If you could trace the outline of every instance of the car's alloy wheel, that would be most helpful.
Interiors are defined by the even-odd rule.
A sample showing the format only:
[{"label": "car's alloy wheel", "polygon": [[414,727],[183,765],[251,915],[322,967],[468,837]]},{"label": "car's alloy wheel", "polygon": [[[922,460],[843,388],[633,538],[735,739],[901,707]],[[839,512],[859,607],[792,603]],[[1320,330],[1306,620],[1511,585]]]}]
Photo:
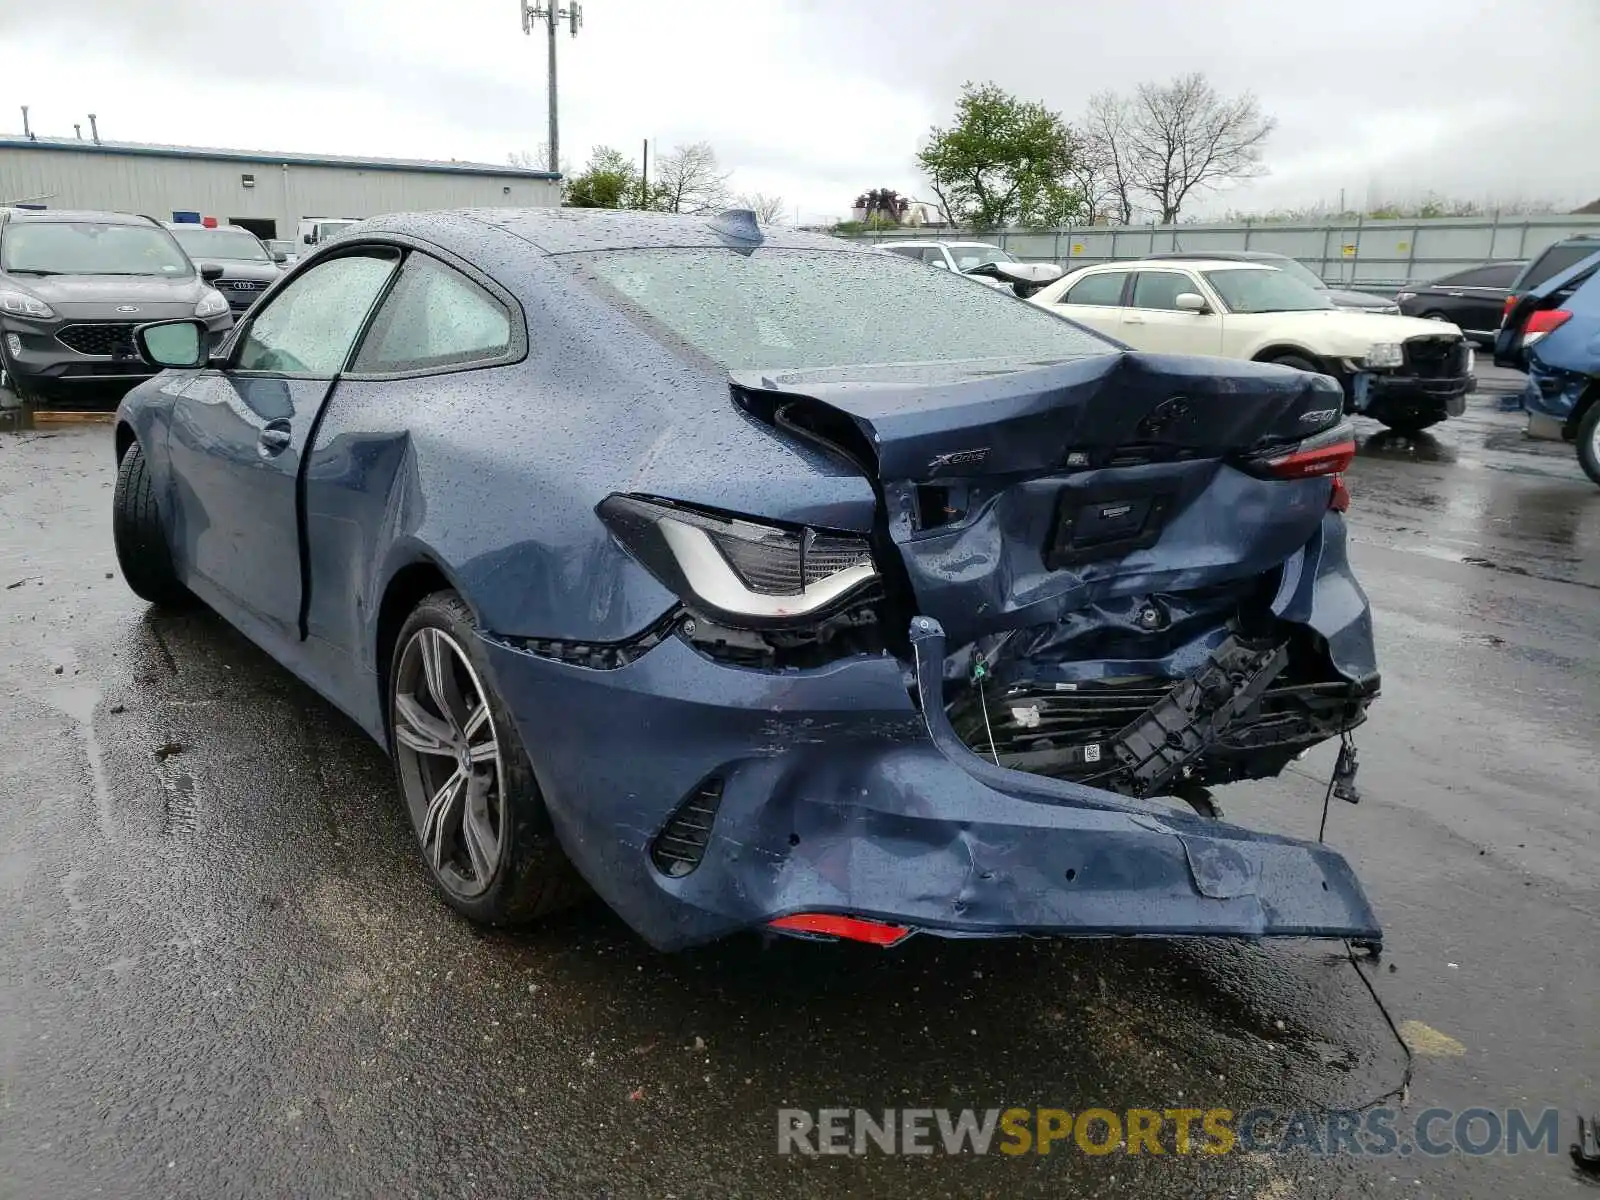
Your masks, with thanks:
[{"label": "car's alloy wheel", "polygon": [[450,634],[436,627],[424,626],[414,631],[401,649],[396,667],[392,717],[396,758],[402,786],[422,848],[442,886],[462,899],[480,896],[491,884],[501,861],[507,832],[505,768],[494,718],[483,683],[464,649]]},{"label": "car's alloy wheel", "polygon": [[472,610],[456,593],[442,590],[418,602],[396,637],[388,678],[390,746],[412,826],[437,886],[448,903],[467,918],[490,925],[519,924],[571,905],[586,897],[589,890],[564,853],[515,720],[496,691]]}]

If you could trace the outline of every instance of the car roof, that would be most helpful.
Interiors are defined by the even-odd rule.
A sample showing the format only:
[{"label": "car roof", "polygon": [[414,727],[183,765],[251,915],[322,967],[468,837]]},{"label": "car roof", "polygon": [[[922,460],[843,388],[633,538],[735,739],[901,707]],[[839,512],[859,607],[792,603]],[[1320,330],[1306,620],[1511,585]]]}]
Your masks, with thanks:
[{"label": "car roof", "polygon": [[158,223],[152,218],[142,215],[91,210],[49,209],[38,210],[14,208],[7,210],[9,221],[46,223],[57,222],[82,222],[117,225],[153,225]]},{"label": "car roof", "polygon": [[[609,210],[550,208],[457,209],[440,212],[389,215],[363,222],[360,231],[410,233],[425,237],[443,225],[457,236],[471,240],[481,237],[485,227],[501,230],[546,253],[557,254],[623,249],[662,248],[721,248],[745,244],[712,227],[716,215],[681,215]],[[772,226],[761,226],[762,246],[768,248],[872,252],[867,244]]]},{"label": "car roof", "polygon": [[170,230],[198,230],[210,232],[223,231],[243,232],[250,233],[245,227],[231,224],[221,224],[209,226],[192,222],[162,222],[163,226]]},{"label": "car roof", "polygon": [[1187,258],[1154,258],[1120,260],[1096,265],[1093,269],[1126,269],[1143,266],[1166,267],[1180,266],[1196,268],[1230,270],[1278,270],[1267,262],[1234,260],[1203,257]]},{"label": "car roof", "polygon": [[1153,252],[1143,257],[1149,260],[1196,260],[1219,261],[1264,262],[1289,259],[1291,256],[1276,252],[1253,250],[1245,250],[1233,251],[1223,250],[1219,251],[1194,252],[1174,251]]}]

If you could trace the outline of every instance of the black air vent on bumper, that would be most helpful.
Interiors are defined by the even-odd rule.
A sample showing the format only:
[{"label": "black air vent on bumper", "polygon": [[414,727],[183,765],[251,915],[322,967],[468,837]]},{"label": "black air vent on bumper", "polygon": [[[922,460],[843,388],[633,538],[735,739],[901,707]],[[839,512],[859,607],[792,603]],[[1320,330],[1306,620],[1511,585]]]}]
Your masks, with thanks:
[{"label": "black air vent on bumper", "polygon": [[656,867],[665,874],[675,878],[689,874],[700,864],[707,846],[722,796],[723,784],[721,778],[713,777],[704,781],[694,789],[676,811],[652,844],[651,857]]}]

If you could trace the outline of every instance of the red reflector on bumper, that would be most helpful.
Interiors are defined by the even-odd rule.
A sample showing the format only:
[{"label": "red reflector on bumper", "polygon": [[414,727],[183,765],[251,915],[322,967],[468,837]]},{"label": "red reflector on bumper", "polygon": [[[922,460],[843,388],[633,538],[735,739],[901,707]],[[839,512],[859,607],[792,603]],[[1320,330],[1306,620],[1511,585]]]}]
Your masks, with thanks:
[{"label": "red reflector on bumper", "polygon": [[908,928],[844,915],[816,913],[799,913],[776,919],[769,923],[771,928],[793,932],[836,937],[881,946],[893,946],[913,932]]},{"label": "red reflector on bumper", "polygon": [[1329,504],[1331,510],[1343,513],[1348,510],[1351,499],[1350,492],[1341,475],[1335,474],[1333,478]]}]

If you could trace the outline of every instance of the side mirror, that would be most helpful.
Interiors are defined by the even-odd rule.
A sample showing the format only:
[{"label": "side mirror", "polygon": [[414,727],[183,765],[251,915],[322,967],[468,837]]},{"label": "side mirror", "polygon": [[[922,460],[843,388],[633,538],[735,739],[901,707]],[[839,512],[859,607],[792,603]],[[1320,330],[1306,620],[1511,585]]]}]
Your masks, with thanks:
[{"label": "side mirror", "polygon": [[315,245],[315,232],[307,232],[301,239],[304,245]]},{"label": "side mirror", "polygon": [[150,365],[164,368],[191,369],[204,365],[208,357],[207,335],[204,322],[190,319],[143,324],[134,330],[133,339],[140,357]]},{"label": "side mirror", "polygon": [[949,265],[941,259],[937,259],[926,262],[931,267],[941,270],[950,270]]},{"label": "side mirror", "polygon": [[221,265],[212,263],[203,263],[198,265],[200,276],[206,282],[213,282],[223,276],[225,270]]},{"label": "side mirror", "polygon": [[286,253],[282,251],[271,251],[271,257],[273,262],[280,265],[286,262],[288,257]]},{"label": "side mirror", "polygon": [[1175,305],[1178,310],[1197,314],[1203,314],[1209,311],[1206,300],[1199,294],[1191,292],[1182,292],[1175,297]]}]

